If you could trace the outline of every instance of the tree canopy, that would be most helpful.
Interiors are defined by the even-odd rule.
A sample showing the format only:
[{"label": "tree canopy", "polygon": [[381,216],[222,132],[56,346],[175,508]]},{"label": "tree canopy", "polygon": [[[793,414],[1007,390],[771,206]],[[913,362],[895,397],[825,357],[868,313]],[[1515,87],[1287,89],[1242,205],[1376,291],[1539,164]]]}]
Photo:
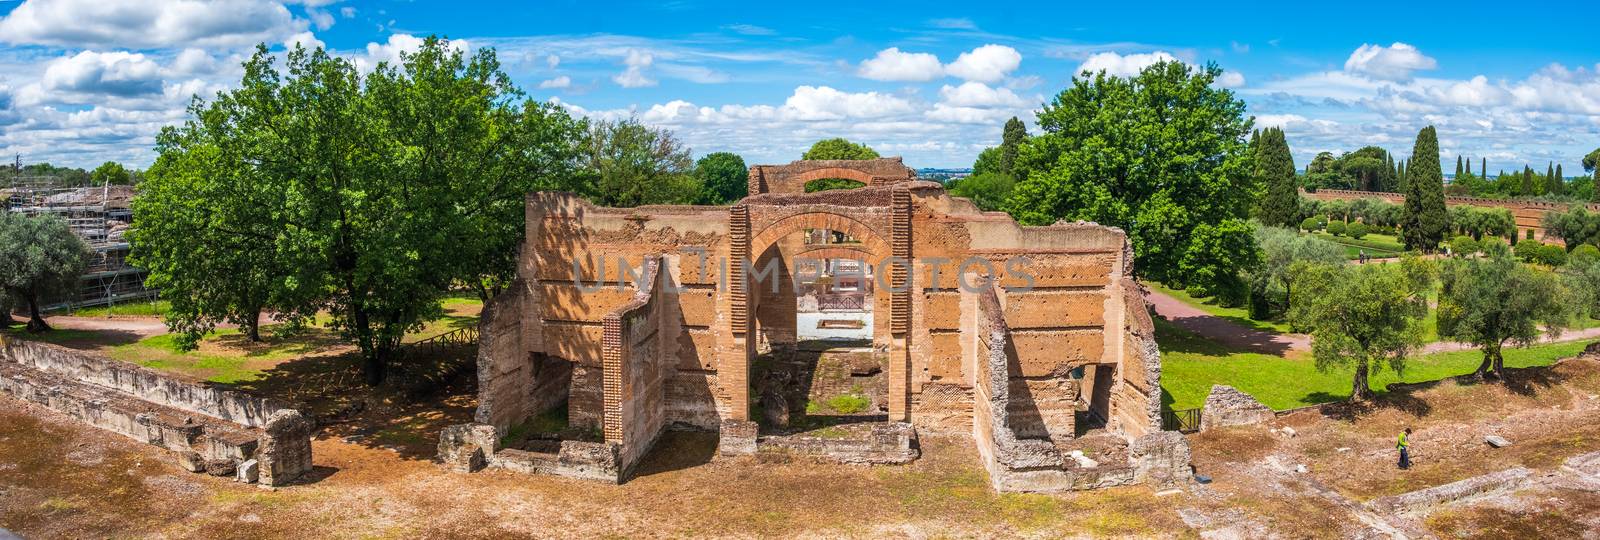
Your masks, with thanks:
[{"label": "tree canopy", "polygon": [[1237,270],[1251,267],[1257,254],[1246,219],[1261,192],[1246,145],[1252,122],[1244,116],[1245,103],[1213,83],[1222,71],[1214,65],[1195,69],[1177,61],[1152,64],[1131,79],[1101,73],[1078,77],[1037,115],[1041,134],[1029,137],[1019,151],[1017,184],[1005,207],[1023,223],[1036,226],[1063,220],[1088,220],[1128,230],[1137,259],[1136,273],[1177,286],[1197,286],[1212,292],[1244,289]]},{"label": "tree canopy", "polygon": [[694,164],[689,150],[667,129],[650,127],[633,118],[617,121],[597,121],[590,124],[583,155],[583,166],[595,176],[594,190],[587,194],[591,201],[603,206],[626,207],[654,204],[691,204],[702,195],[700,184],[693,174]]},{"label": "tree canopy", "polygon": [[1297,327],[1307,329],[1312,336],[1312,350],[1316,367],[1325,372],[1347,366],[1354,366],[1351,400],[1358,401],[1370,398],[1372,393],[1369,383],[1370,370],[1384,364],[1397,373],[1402,373],[1408,355],[1422,343],[1423,319],[1428,310],[1426,293],[1431,286],[1429,262],[1410,256],[1399,264],[1333,265],[1297,262],[1291,268],[1297,299],[1290,307],[1290,319]]},{"label": "tree canopy", "polygon": [[41,303],[49,297],[74,292],[79,278],[85,270],[91,256],[88,246],[74,233],[63,219],[53,215],[29,216],[0,211],[0,288],[5,290],[5,296],[27,305],[30,317],[26,329],[30,332],[41,332],[50,330],[41,313]]},{"label": "tree canopy", "polygon": [[[152,271],[179,312],[174,331],[189,331],[185,318],[212,324],[227,315],[200,311],[213,305],[196,280],[226,281],[231,295],[252,290],[252,281],[279,288],[267,297],[279,313],[309,316],[326,309],[331,326],[359,347],[368,383],[382,382],[387,362],[405,334],[440,314],[439,297],[453,283],[495,284],[509,282],[522,234],[525,192],[556,188],[591,195],[605,187],[604,175],[577,174],[581,159],[602,155],[586,142],[584,126],[558,107],[529,100],[509,81],[491,48],[467,56],[445,40],[430,36],[415,53],[402,53],[399,64],[382,63],[365,76],[351,61],[318,50],[291,50],[282,69],[263,45],[245,64],[241,84],[207,102],[195,100],[189,122],[162,132],[158,169],[137,198],[133,239],[134,257]],[[234,271],[241,260],[207,264],[173,254],[179,235],[196,235],[207,249],[223,249],[224,241],[250,245],[251,254],[273,262],[260,279]],[[233,170],[206,181],[209,209],[163,208],[183,203],[171,195],[198,181],[192,175],[206,170]],[[183,216],[183,226],[163,228],[151,220],[154,216]],[[248,309],[252,299],[240,296],[226,303]],[[238,217],[211,216],[234,211]]]},{"label": "tree canopy", "polygon": [[871,148],[863,144],[854,143],[843,138],[823,139],[815,143],[803,154],[802,159],[811,160],[866,160],[880,158],[879,154]]},{"label": "tree canopy", "polygon": [[133,183],[131,174],[122,164],[112,161],[107,161],[92,171],[90,174],[91,181],[95,184],[102,185],[108,184],[115,185],[128,185]]},{"label": "tree canopy", "polygon": [[695,165],[695,174],[701,185],[701,191],[697,203],[702,204],[721,205],[730,203],[741,199],[748,195],[749,170],[741,156],[727,152],[715,152],[702,157]]},{"label": "tree canopy", "polygon": [[1486,256],[1479,258],[1454,258],[1446,262],[1441,275],[1441,287],[1438,302],[1438,330],[1440,336],[1476,345],[1485,355],[1475,374],[1483,378],[1491,369],[1496,377],[1505,379],[1502,348],[1508,343],[1524,346],[1534,343],[1542,334],[1541,328],[1555,336],[1571,324],[1572,314],[1564,287],[1553,273],[1534,269],[1514,259],[1504,244],[1495,243],[1485,247]]}]

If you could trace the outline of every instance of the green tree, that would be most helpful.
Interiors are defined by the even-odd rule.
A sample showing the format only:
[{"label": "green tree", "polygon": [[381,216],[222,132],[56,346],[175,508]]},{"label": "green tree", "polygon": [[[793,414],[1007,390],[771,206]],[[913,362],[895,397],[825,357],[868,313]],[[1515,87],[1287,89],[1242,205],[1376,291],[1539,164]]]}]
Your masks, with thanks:
[{"label": "green tree", "polygon": [[1600,147],[1583,156],[1581,163],[1585,171],[1593,174],[1593,180],[1592,184],[1594,187],[1590,202],[1600,202]]},{"label": "green tree", "polygon": [[1437,135],[1434,126],[1428,126],[1419,133],[1406,173],[1408,185],[1401,225],[1405,246],[1409,249],[1432,253],[1444,239],[1448,228],[1448,218],[1444,200],[1442,175],[1439,159]]},{"label": "green tree", "polygon": [[1228,90],[1213,85],[1221,70],[1214,65],[1196,70],[1176,61],[1154,64],[1130,79],[1102,73],[1079,77],[1039,113],[1038,124],[1043,133],[1028,138],[1020,151],[1018,181],[1006,208],[1024,224],[1043,225],[1062,220],[1088,220],[1125,229],[1129,233],[1137,259],[1136,270],[1140,275],[1176,286],[1197,285],[1214,291],[1242,287],[1234,263],[1256,257],[1250,228],[1244,221],[1261,192],[1246,141],[1252,122],[1243,115],[1245,105]]},{"label": "green tree", "polygon": [[[481,49],[469,57],[442,40],[431,36],[413,53],[403,53],[399,64],[381,63],[366,76],[348,59],[295,47],[281,72],[264,45],[246,63],[238,87],[192,107],[194,117],[172,135],[158,160],[181,161],[182,154],[216,147],[222,166],[240,171],[218,177],[219,191],[275,193],[262,213],[284,221],[277,231],[255,226],[239,233],[292,267],[282,279],[309,294],[292,296],[278,311],[306,317],[326,310],[330,326],[358,346],[368,384],[382,383],[388,362],[405,334],[441,314],[438,300],[452,283],[475,283],[485,292],[510,281],[522,235],[525,193],[545,189],[559,189],[594,195],[600,188],[596,174],[576,174],[585,147],[584,126],[556,107],[527,99],[504,74],[492,49]],[[178,245],[182,240],[156,237],[161,229],[138,230],[134,235],[147,247],[135,255],[157,267],[181,266],[159,260],[172,255],[148,247]],[[241,275],[207,275],[213,280],[240,280]]]},{"label": "green tree", "polygon": [[1290,150],[1283,131],[1279,128],[1269,128],[1262,133],[1256,158],[1256,175],[1267,190],[1262,200],[1259,218],[1263,224],[1276,227],[1294,227],[1300,213],[1299,206],[1300,197],[1295,181],[1295,168]]},{"label": "green tree", "polygon": [[809,160],[863,160],[876,159],[880,157],[876,151],[866,145],[854,143],[842,138],[834,138],[817,141],[803,154],[802,159]]},{"label": "green tree", "polygon": [[695,163],[695,174],[701,185],[701,190],[697,204],[722,205],[737,201],[748,195],[749,172],[742,157],[728,152],[718,152],[705,155]]},{"label": "green tree", "polygon": [[[1346,264],[1345,250],[1339,245],[1312,235],[1301,235],[1292,229],[1263,226],[1256,229],[1254,236],[1262,254],[1261,264],[1250,271],[1247,276],[1251,290],[1251,319],[1266,320],[1286,311],[1294,301],[1294,283],[1288,270],[1297,262],[1305,261],[1318,264],[1337,265]],[[1315,218],[1307,218],[1308,222],[1315,226]]]},{"label": "green tree", "polygon": [[972,175],[995,174],[1008,174],[1002,170],[1001,164],[1003,151],[1002,147],[990,147],[981,151],[974,163]]},{"label": "green tree", "polygon": [[1290,308],[1290,319],[1297,327],[1308,329],[1312,337],[1312,350],[1316,368],[1325,372],[1348,366],[1354,367],[1351,401],[1363,401],[1373,396],[1369,381],[1370,370],[1384,364],[1397,373],[1403,373],[1407,356],[1422,343],[1423,319],[1427,311],[1426,291],[1431,287],[1429,261],[1408,256],[1401,264],[1369,265],[1333,265],[1302,262],[1294,264],[1290,271],[1298,291],[1298,300]]},{"label": "green tree", "polygon": [[40,303],[50,297],[72,292],[89,261],[90,251],[85,242],[73,233],[64,219],[51,215],[32,217],[0,211],[0,288],[5,288],[7,296],[26,304],[30,315],[26,330],[33,333],[45,332],[51,329],[42,316]]},{"label": "green tree", "polygon": [[1571,324],[1572,315],[1563,285],[1553,273],[1533,269],[1513,259],[1503,245],[1495,244],[1483,258],[1453,259],[1445,263],[1441,278],[1437,317],[1439,336],[1476,345],[1485,356],[1474,374],[1482,379],[1492,368],[1495,378],[1505,379],[1502,350],[1507,343],[1524,346],[1534,343],[1541,336],[1541,326],[1554,337]]},{"label": "green tree", "polygon": [[588,139],[584,147],[584,165],[596,175],[596,186],[591,198],[596,204],[615,207],[631,207],[654,204],[692,204],[700,194],[701,188],[694,175],[690,150],[682,145],[669,130],[650,127],[633,118],[617,121],[599,121],[589,124]]},{"label": "green tree", "polygon": [[92,182],[97,185],[128,185],[132,183],[130,172],[119,163],[112,161],[107,161],[95,169],[89,174]]},{"label": "green tree", "polygon": [[1003,130],[999,168],[1000,173],[1010,176],[1015,177],[1015,165],[1021,144],[1027,137],[1025,124],[1016,117],[1012,117],[1005,124]]},{"label": "green tree", "polygon": [[956,181],[949,187],[949,193],[954,196],[970,198],[982,211],[997,211],[1002,209],[1005,202],[1011,195],[1015,182],[1010,176],[994,172],[987,172],[980,174],[975,174]]},{"label": "green tree", "polygon": [[1547,188],[1546,186],[1545,192],[1551,195],[1559,196],[1564,194],[1564,184],[1556,173],[1555,164],[1552,162],[1547,165],[1547,171],[1545,177]]},{"label": "green tree", "polygon": [[1583,205],[1573,205],[1568,211],[1560,213],[1552,212],[1546,213],[1541,223],[1547,233],[1563,240],[1566,245],[1575,247],[1581,244],[1600,244],[1600,214],[1589,212]]}]

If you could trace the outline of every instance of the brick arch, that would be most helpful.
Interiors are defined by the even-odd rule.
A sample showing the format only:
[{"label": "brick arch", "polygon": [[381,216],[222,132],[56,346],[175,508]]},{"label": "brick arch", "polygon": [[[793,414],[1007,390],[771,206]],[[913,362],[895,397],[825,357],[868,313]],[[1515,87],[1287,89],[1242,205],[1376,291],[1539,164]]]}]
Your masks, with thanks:
[{"label": "brick arch", "polygon": [[865,172],[854,169],[835,167],[828,167],[803,172],[790,176],[779,189],[783,192],[798,193],[805,192],[805,186],[812,181],[833,178],[851,180],[861,183],[863,188],[874,184],[875,177]]},{"label": "brick arch", "polygon": [[861,245],[826,244],[807,248],[793,254],[796,257],[803,257],[816,260],[839,259],[847,259],[860,260],[875,264],[880,261],[870,259],[875,253]]},{"label": "brick arch", "polygon": [[750,258],[755,259],[761,257],[764,252],[786,236],[809,229],[824,229],[841,232],[861,241],[862,252],[873,256],[876,260],[868,261],[874,264],[892,255],[891,247],[883,235],[868,225],[848,216],[827,212],[812,212],[782,218],[768,225],[750,239]]}]

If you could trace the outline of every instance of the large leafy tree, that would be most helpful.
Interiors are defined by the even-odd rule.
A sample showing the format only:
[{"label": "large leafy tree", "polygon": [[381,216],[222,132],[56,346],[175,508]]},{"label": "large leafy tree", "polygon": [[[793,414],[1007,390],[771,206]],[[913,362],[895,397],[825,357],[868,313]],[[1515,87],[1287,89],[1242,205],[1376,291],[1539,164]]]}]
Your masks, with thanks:
[{"label": "large leafy tree", "polygon": [[1339,245],[1316,236],[1299,234],[1296,230],[1287,228],[1262,226],[1255,231],[1255,239],[1262,252],[1262,263],[1248,274],[1251,291],[1250,317],[1260,320],[1267,319],[1286,311],[1295,299],[1295,288],[1290,269],[1297,262],[1335,265],[1346,264],[1345,250]]},{"label": "large leafy tree", "polygon": [[1507,343],[1524,346],[1534,343],[1541,336],[1541,328],[1555,336],[1572,323],[1572,313],[1563,284],[1553,273],[1534,269],[1516,260],[1504,244],[1495,243],[1487,247],[1484,258],[1455,258],[1446,262],[1442,272],[1438,308],[1438,330],[1440,336],[1475,345],[1483,352],[1483,360],[1474,374],[1482,379],[1492,368],[1495,378],[1505,379],[1502,350]]},{"label": "large leafy tree", "polygon": [[1397,373],[1403,372],[1408,354],[1422,344],[1423,322],[1427,309],[1426,293],[1431,286],[1429,261],[1408,257],[1401,264],[1369,265],[1334,265],[1298,262],[1291,269],[1297,299],[1290,307],[1290,319],[1297,327],[1308,329],[1312,337],[1312,349],[1316,367],[1325,372],[1349,366],[1354,368],[1350,400],[1366,400],[1373,395],[1368,381],[1372,370],[1385,364]]},{"label": "large leafy tree", "polygon": [[701,189],[698,204],[724,205],[741,199],[748,194],[749,173],[744,161],[740,156],[726,152],[717,152],[706,155],[696,162],[695,174],[701,185]]},{"label": "large leafy tree", "polygon": [[98,185],[112,184],[113,185],[126,185],[132,183],[132,175],[126,168],[119,163],[112,161],[107,161],[95,169],[90,173],[91,181]]},{"label": "large leafy tree", "polygon": [[994,172],[985,172],[972,175],[954,182],[949,186],[949,193],[954,196],[970,198],[982,211],[997,211],[1002,209],[1005,202],[1012,192],[1015,182],[1011,176]]},{"label": "large leafy tree", "polygon": [[1442,171],[1440,163],[1436,130],[1432,125],[1420,130],[1411,159],[1406,170],[1407,182],[1404,211],[1401,223],[1404,243],[1408,249],[1432,253],[1444,239],[1448,229],[1448,217],[1444,200]]},{"label": "large leafy tree", "polygon": [[1279,128],[1269,128],[1262,133],[1258,146],[1256,160],[1256,174],[1267,189],[1261,203],[1260,220],[1264,225],[1280,227],[1295,227],[1299,222],[1300,211],[1299,206],[1300,198],[1296,184],[1294,163],[1283,131]]},{"label": "large leafy tree", "polygon": [[5,289],[7,296],[25,304],[30,312],[26,331],[38,333],[51,330],[42,316],[41,303],[47,298],[72,292],[91,257],[88,245],[73,232],[65,221],[53,215],[31,216],[0,212],[0,288]]},{"label": "large leafy tree", "polygon": [[876,151],[865,145],[852,142],[842,138],[831,138],[816,142],[803,154],[802,159],[809,160],[863,160],[876,159],[880,157]]},{"label": "large leafy tree", "polygon": [[693,174],[693,161],[689,150],[668,130],[649,126],[631,118],[619,121],[598,121],[590,125],[587,143],[584,147],[584,163],[596,176],[595,191],[589,195],[593,201],[603,206],[628,207],[652,204],[692,204],[700,194],[700,186]]},{"label": "large leafy tree", "polygon": [[1038,114],[1038,124],[1043,133],[1029,138],[1020,150],[1018,181],[1006,208],[1021,221],[1034,226],[1081,218],[1128,230],[1138,260],[1137,271],[1144,276],[1178,285],[1196,285],[1215,292],[1244,287],[1237,271],[1251,263],[1256,251],[1246,217],[1260,194],[1246,140],[1253,122],[1244,116],[1245,104],[1230,91],[1213,85],[1221,70],[1214,65],[1196,70],[1178,61],[1151,65],[1131,79],[1101,73],[1081,75]]},{"label": "large leafy tree", "polygon": [[[231,234],[254,250],[271,251],[268,267],[283,274],[259,281],[303,293],[281,295],[273,307],[282,314],[308,316],[324,310],[331,315],[330,326],[358,345],[369,384],[382,382],[386,365],[404,335],[440,313],[438,299],[452,283],[503,284],[514,272],[515,247],[522,234],[524,193],[544,188],[592,194],[597,190],[592,176],[576,175],[584,127],[557,107],[529,100],[509,81],[490,48],[468,56],[445,40],[429,37],[415,53],[402,54],[399,65],[384,63],[365,76],[348,60],[298,47],[289,53],[283,70],[263,46],[246,63],[239,87],[193,106],[194,119],[164,135],[159,162],[170,169],[160,175],[181,186],[188,169],[234,171],[208,180],[207,192],[220,196],[218,213],[261,205],[259,211],[202,222],[207,243]],[[194,269],[203,275],[170,281],[180,288],[199,279],[233,282],[227,290],[245,292],[257,277],[235,272],[238,260],[206,265],[178,259],[164,247],[181,245],[184,227],[162,228],[140,216],[135,224],[135,256],[160,272]],[[181,289],[163,292],[176,297],[203,298],[212,292]],[[172,202],[169,198],[140,196],[145,211]],[[210,302],[174,302],[174,309],[201,310]],[[218,314],[190,312],[179,317],[216,318]],[[185,215],[182,208],[149,215]],[[231,303],[248,308],[250,298],[237,298]],[[224,249],[220,242],[203,248]]]}]

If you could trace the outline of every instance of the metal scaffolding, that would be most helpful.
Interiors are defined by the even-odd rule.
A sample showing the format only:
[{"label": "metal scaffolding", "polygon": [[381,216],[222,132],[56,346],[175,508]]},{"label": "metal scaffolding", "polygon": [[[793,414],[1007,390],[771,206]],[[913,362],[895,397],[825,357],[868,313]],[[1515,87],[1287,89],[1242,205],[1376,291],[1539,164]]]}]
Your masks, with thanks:
[{"label": "metal scaffolding", "polygon": [[144,287],[146,272],[127,263],[130,246],[123,237],[133,219],[129,205],[133,192],[130,186],[71,187],[61,185],[57,178],[45,176],[19,176],[13,178],[3,191],[6,211],[28,216],[55,215],[65,220],[73,232],[89,245],[92,257],[76,291],[64,297],[49,299],[45,309],[57,310],[109,305],[154,298],[158,292]]}]

